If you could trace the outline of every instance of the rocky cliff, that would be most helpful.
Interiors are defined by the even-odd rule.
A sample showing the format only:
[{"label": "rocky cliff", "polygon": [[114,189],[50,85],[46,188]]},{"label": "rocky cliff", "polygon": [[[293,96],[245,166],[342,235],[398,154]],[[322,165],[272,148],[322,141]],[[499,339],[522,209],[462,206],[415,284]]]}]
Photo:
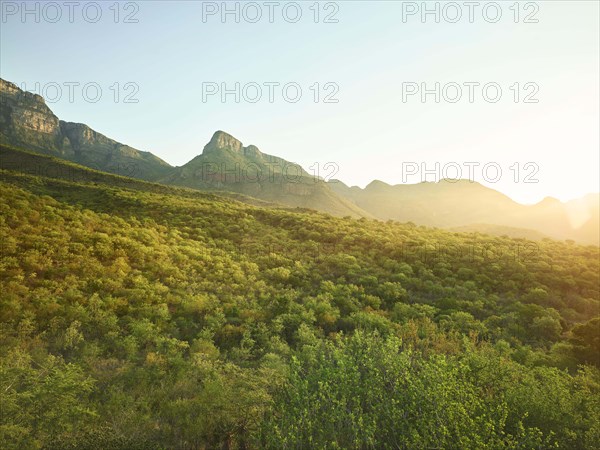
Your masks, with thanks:
[{"label": "rocky cliff", "polygon": [[3,142],[15,145],[26,144],[30,148],[46,152],[59,152],[64,157],[72,157],[73,153],[69,147],[69,142],[63,142],[59,119],[50,110],[41,96],[21,90],[15,84],[0,79],[0,138]]},{"label": "rocky cliff", "polygon": [[163,176],[171,169],[170,165],[151,153],[141,151],[113,140],[95,131],[84,124],[61,121],[54,115],[41,96],[21,90],[13,83],[0,79],[0,143],[3,143],[60,157],[103,171],[150,180],[154,180]]}]

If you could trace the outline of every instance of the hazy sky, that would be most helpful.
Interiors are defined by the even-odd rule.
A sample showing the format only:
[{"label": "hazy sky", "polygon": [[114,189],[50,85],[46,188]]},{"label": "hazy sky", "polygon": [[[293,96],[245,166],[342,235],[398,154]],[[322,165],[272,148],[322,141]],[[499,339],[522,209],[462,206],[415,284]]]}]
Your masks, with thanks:
[{"label": "hazy sky", "polygon": [[[464,2],[427,2],[426,9],[439,11],[439,24],[434,13],[422,17],[423,2],[285,2],[227,3],[226,7],[233,12],[222,18],[223,2],[178,1],[106,2],[28,2],[25,17],[22,2],[2,1],[0,77],[54,99],[49,105],[62,120],[83,122],[113,139],[154,153],[174,165],[181,165],[200,153],[216,129],[227,131],[246,144],[255,144],[263,151],[308,166],[333,162],[340,168],[335,177],[362,188],[375,178],[391,183],[422,181],[422,162],[432,172],[427,179],[432,182],[436,176],[455,177],[457,165],[466,179],[471,162],[475,179],[527,204],[551,195],[564,200],[599,190],[599,1],[587,1],[505,2],[477,2],[472,11]],[[439,82],[439,104],[434,93],[407,95],[413,88],[434,90]],[[213,88],[233,91],[222,100],[220,93],[208,95]],[[302,92],[297,102],[292,102],[298,86]],[[258,85],[263,95],[254,104]],[[94,103],[98,87],[103,95]],[[234,97],[239,82],[239,103]],[[502,95],[494,104],[498,87]],[[456,101],[459,87],[463,96]],[[339,100],[328,104],[324,98]]]}]

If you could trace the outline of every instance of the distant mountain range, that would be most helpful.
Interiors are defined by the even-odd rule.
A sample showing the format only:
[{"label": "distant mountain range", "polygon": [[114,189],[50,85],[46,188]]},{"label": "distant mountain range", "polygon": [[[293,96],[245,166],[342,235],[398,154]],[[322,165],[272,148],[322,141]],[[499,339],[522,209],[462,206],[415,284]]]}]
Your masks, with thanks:
[{"label": "distant mountain range", "polygon": [[516,237],[541,238],[545,236],[561,239],[571,239],[581,242],[598,244],[600,231],[599,216],[600,194],[589,194],[581,198],[564,203],[556,199],[549,197],[534,205],[522,205],[499,192],[469,180],[442,180],[438,183],[428,182],[413,184],[390,185],[379,181],[373,181],[364,189],[350,187],[339,181],[333,180],[328,183],[335,192],[355,203],[358,207],[383,220],[410,221],[417,224],[466,231],[478,231],[490,234],[505,235]]},{"label": "distant mountain range", "polygon": [[443,180],[438,183],[425,183],[392,186],[376,180],[363,189],[348,186],[337,180],[325,182],[308,173],[298,165],[276,156],[264,154],[255,145],[244,146],[237,138],[218,130],[199,155],[181,167],[174,167],[151,153],[133,148],[115,141],[82,124],[61,121],[54,115],[41,96],[21,90],[13,83],[0,79],[0,143],[61,158],[102,171],[160,183],[214,191],[228,191],[255,198],[261,201],[290,207],[314,209],[335,215],[393,220],[468,232],[478,231],[483,233],[537,239],[548,237],[598,245],[600,240],[599,208],[600,198],[597,193],[564,203],[550,197],[535,205],[521,205],[499,192],[468,180]]}]

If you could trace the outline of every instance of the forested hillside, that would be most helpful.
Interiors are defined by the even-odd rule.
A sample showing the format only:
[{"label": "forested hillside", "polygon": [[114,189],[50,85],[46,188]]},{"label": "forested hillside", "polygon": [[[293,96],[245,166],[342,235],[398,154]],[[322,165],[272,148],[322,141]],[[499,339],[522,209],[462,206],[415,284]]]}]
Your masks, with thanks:
[{"label": "forested hillside", "polygon": [[0,229],[2,246],[0,318],[2,415],[0,442],[2,448],[94,449],[319,448],[594,449],[600,441],[600,389],[599,248],[546,239],[538,242],[472,233],[457,233],[395,222],[335,218],[325,214],[258,207],[221,196],[130,180],[131,185],[70,164],[79,177],[33,175],[30,165],[0,171]]}]

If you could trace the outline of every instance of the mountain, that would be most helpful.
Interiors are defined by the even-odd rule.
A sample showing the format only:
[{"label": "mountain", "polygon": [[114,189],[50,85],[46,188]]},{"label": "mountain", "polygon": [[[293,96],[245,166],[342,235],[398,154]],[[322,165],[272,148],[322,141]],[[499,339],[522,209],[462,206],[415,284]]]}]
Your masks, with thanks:
[{"label": "mountain", "polygon": [[8,144],[63,158],[105,172],[127,175],[146,180],[153,180],[165,174],[171,167],[168,163],[149,152],[141,151],[113,140],[93,130],[85,124],[66,122],[58,119],[46,104],[41,96],[21,90],[13,83],[0,79],[0,143]]},{"label": "mountain", "polygon": [[158,181],[162,183],[189,187],[206,190],[216,189],[237,192],[264,200],[294,207],[314,209],[327,212],[335,216],[372,217],[351,202],[337,195],[327,183],[309,174],[299,165],[275,156],[263,153],[254,145],[245,146],[237,139],[222,131],[216,131],[209,143],[204,148],[202,153],[183,166],[174,169],[165,177]]},{"label": "mountain", "polygon": [[84,124],[61,121],[54,115],[41,96],[21,90],[13,83],[0,79],[0,143],[65,159],[101,171],[145,180],[190,187],[197,189],[233,192],[239,195],[241,200],[256,204],[262,201],[275,206],[314,209],[337,216],[372,217],[351,202],[335,194],[325,182],[314,178],[297,165],[278,157],[264,154],[256,147],[252,145],[245,147],[234,137],[221,131],[216,132],[201,154],[182,167],[174,167],[149,152],[141,151],[113,140],[97,132]]},{"label": "mountain", "polygon": [[[350,187],[337,180],[331,180],[329,184],[334,191],[381,220],[411,221],[417,224],[438,227],[464,230],[529,237],[534,236],[529,232],[515,232],[515,228],[532,230],[557,239],[572,239],[583,243],[598,244],[600,240],[598,215],[599,207],[599,194],[591,194],[579,199],[564,203],[549,197],[534,205],[523,205],[514,201],[504,194],[469,180],[444,180],[414,184],[391,185],[377,180],[362,189],[356,186]],[[514,229],[508,234],[505,226]]]},{"label": "mountain", "polygon": [[117,142],[95,131],[86,125],[58,120],[41,96],[23,91],[14,84],[0,79],[0,143],[65,159],[97,170],[144,180],[197,189],[231,193],[247,203],[318,210],[337,216],[363,217],[406,222],[451,229],[455,231],[479,231],[483,233],[540,239],[546,236],[558,239],[572,239],[582,243],[599,245],[599,196],[595,194],[564,203],[552,198],[547,198],[535,205],[521,205],[500,192],[467,180],[443,180],[437,183],[426,182],[412,185],[391,185],[375,180],[364,189],[350,187],[339,181],[326,182],[311,175],[298,165],[276,156],[265,154],[253,145],[244,146],[237,138],[218,130],[199,155],[181,167],[173,167],[154,155]]}]

